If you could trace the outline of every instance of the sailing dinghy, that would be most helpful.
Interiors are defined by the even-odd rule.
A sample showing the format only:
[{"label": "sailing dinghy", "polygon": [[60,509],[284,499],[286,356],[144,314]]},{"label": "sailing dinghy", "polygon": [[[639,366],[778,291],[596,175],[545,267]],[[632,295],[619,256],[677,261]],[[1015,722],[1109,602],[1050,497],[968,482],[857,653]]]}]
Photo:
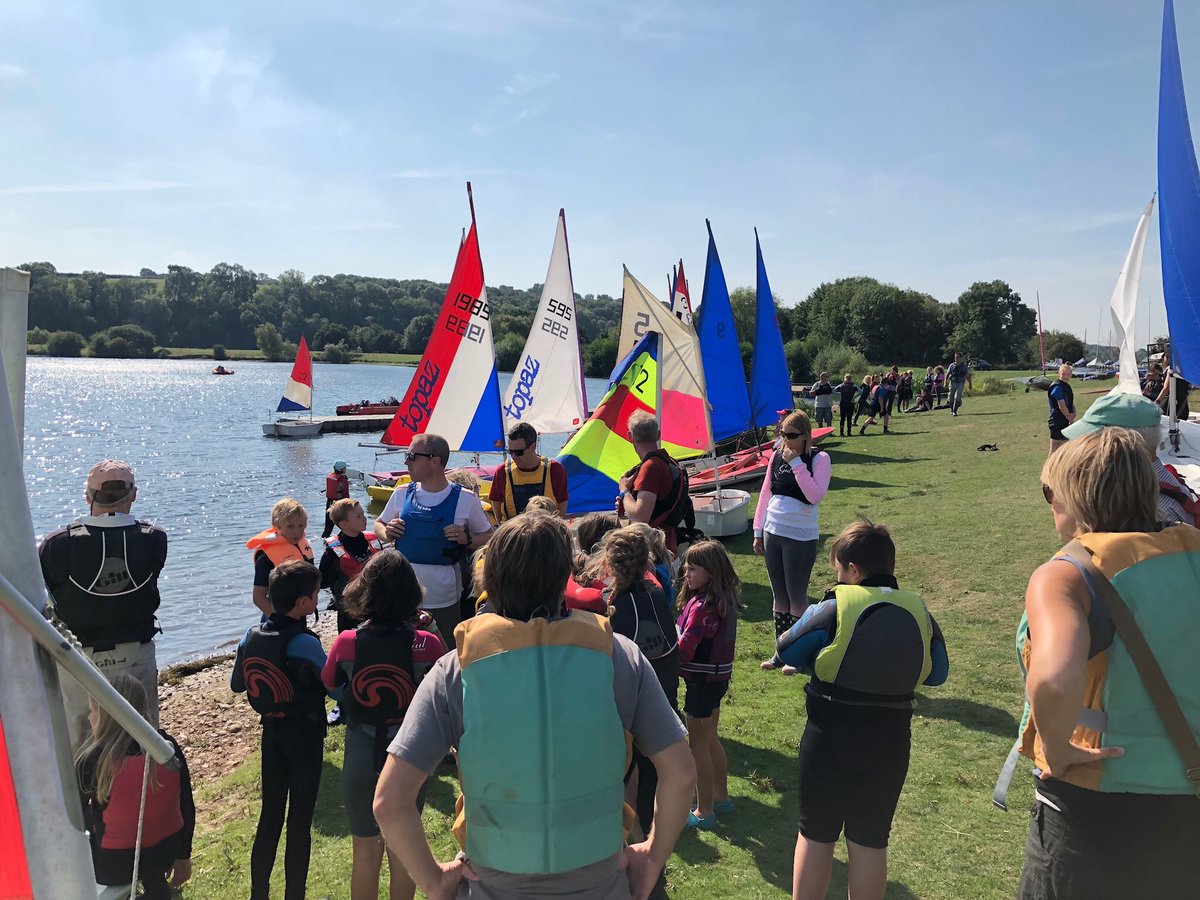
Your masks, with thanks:
[{"label": "sailing dinghy", "polygon": [[473,205],[471,200],[472,225],[460,247],[453,274],[429,342],[411,383],[381,441],[393,448],[407,448],[415,436],[429,431],[445,438],[453,451],[494,452],[504,449],[500,395],[490,316],[491,310],[487,297]]},{"label": "sailing dinghy", "polygon": [[283,413],[305,411],[309,413],[308,419],[292,418],[281,418],[263,424],[263,434],[267,436],[284,437],[308,437],[319,436],[321,432],[321,422],[312,420],[312,401],[313,395],[311,355],[305,339],[302,334],[299,344],[295,361],[288,381],[276,411]]}]

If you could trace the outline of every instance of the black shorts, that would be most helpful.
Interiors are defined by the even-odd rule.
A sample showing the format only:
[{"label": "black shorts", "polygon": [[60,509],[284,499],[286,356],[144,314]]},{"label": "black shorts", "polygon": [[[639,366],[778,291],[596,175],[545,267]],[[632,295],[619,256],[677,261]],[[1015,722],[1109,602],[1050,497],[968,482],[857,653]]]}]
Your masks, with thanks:
[{"label": "black shorts", "polygon": [[1171,796],[1096,792],[1052,779],[1037,782],[1036,789],[1041,798],[1034,801],[1018,898],[1070,897],[1136,897],[1140,900],[1167,900],[1196,896],[1200,878],[1200,855],[1194,851],[1200,844],[1200,801],[1190,794]]},{"label": "black shorts", "polygon": [[807,695],[808,721],[799,746],[799,832],[808,839],[820,843],[835,843],[844,829],[847,840],[868,848],[882,849],[887,847],[891,825],[909,765],[912,710],[867,706],[854,706]]},{"label": "black shorts", "polygon": [[1068,427],[1069,423],[1065,417],[1052,417],[1048,422],[1050,436],[1051,440],[1060,441],[1067,440],[1062,433],[1062,429]]},{"label": "black shorts", "polygon": [[700,719],[709,718],[718,708],[729,687],[729,681],[686,681],[684,708],[684,712],[686,716]]}]

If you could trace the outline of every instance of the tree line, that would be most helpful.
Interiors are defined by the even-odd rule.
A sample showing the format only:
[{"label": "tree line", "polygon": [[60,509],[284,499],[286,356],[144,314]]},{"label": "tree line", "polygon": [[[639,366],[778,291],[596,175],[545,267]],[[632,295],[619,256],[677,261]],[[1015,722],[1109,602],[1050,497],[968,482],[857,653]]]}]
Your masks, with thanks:
[{"label": "tree line", "polygon": [[[303,333],[314,351],[329,361],[350,361],[358,352],[422,353],[427,343],[448,285],[421,279],[388,279],[344,274],[307,277],[293,269],[271,278],[234,264],[220,263],[207,273],[172,264],[164,274],[143,268],[139,276],[114,276],[99,272],[61,273],[49,261],[22,264],[31,275],[29,324],[49,353],[76,356],[85,348],[95,356],[147,356],[157,347],[260,348],[268,358],[287,358]],[[936,363],[955,351],[999,365],[1037,365],[1036,315],[1004,281],[975,282],[953,303],[943,303],[928,294],[858,275],[819,285],[804,301],[788,308],[776,297],[776,311],[793,380],[807,380],[820,371],[862,371],[866,365]],[[533,321],[542,286],[537,283],[524,290],[505,285],[488,287],[493,333],[499,367],[510,371],[516,364]],[[616,361],[621,300],[603,293],[575,297],[586,372],[590,376],[607,377]],[[756,297],[752,288],[737,288],[730,295],[747,373],[751,361]]]}]

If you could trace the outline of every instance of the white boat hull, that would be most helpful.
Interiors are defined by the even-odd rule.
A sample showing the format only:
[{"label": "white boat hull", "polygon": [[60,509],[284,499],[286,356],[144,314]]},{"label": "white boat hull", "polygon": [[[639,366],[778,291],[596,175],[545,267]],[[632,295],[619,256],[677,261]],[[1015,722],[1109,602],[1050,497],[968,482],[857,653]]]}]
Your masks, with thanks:
[{"label": "white boat hull", "polygon": [[321,434],[322,423],[318,421],[281,419],[276,421],[262,424],[264,436],[293,438],[302,437],[315,437]]},{"label": "white boat hull", "polygon": [[742,490],[722,488],[719,493],[715,491],[693,494],[692,499],[696,515],[696,527],[705,532],[707,536],[716,538],[736,536],[745,532],[749,527],[748,508],[751,494]]}]

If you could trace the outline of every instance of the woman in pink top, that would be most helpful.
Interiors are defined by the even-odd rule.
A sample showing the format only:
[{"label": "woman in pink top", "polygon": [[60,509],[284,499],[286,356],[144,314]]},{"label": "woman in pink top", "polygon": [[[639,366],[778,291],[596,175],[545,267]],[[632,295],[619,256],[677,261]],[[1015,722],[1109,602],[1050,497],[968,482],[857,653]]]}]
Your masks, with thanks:
[{"label": "woman in pink top", "polygon": [[[771,452],[753,523],[755,553],[764,557],[772,589],[776,638],[785,633],[803,614],[809,605],[807,590],[819,543],[818,508],[830,484],[831,462],[828,454],[814,448],[810,421],[803,411],[794,411],[780,424],[780,439]],[[782,668],[785,674],[794,674],[795,670],[783,664],[775,653],[760,665],[764,669]]]}]

